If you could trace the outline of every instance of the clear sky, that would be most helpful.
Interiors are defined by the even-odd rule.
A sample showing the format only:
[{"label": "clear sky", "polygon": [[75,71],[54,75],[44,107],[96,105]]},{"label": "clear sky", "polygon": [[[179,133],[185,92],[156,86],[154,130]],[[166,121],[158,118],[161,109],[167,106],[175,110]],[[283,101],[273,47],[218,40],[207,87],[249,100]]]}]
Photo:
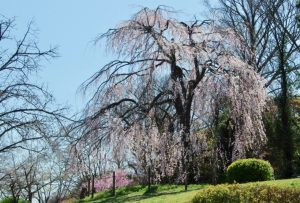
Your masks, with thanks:
[{"label": "clear sky", "polygon": [[81,95],[76,93],[80,84],[83,82],[103,65],[114,57],[106,54],[103,46],[95,46],[92,42],[98,35],[113,27],[120,22],[129,18],[143,6],[154,8],[160,5],[170,6],[184,13],[185,17],[192,19],[194,15],[199,16],[203,13],[203,0],[103,0],[6,0],[1,0],[1,7],[0,14],[9,17],[15,17],[17,32],[23,33],[29,21],[33,20],[38,31],[38,36],[40,47],[45,49],[51,46],[59,46],[58,50],[60,57],[43,64],[43,68],[39,75],[41,80],[47,84],[48,88],[54,95],[58,103],[71,105],[75,111],[83,107],[84,99]]}]

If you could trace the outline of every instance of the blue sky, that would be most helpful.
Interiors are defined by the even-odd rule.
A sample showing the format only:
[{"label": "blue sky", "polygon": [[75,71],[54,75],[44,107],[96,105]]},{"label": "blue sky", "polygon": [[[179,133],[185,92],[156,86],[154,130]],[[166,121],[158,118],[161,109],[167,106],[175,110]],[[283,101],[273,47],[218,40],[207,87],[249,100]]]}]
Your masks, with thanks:
[{"label": "blue sky", "polygon": [[58,50],[60,57],[44,63],[41,72],[39,73],[40,81],[46,84],[55,97],[58,103],[72,106],[72,110],[78,110],[83,107],[85,100],[82,95],[77,93],[79,85],[106,63],[115,57],[105,54],[104,46],[97,45],[95,46],[92,42],[98,35],[113,27],[120,22],[129,18],[143,6],[154,8],[160,5],[166,5],[171,7],[184,13],[185,18],[192,19],[194,15],[199,16],[203,13],[204,6],[201,0],[121,0],[42,0],[1,0],[1,14],[7,17],[16,17],[16,32],[23,33],[29,21],[33,20],[38,31],[38,36],[40,47],[45,49],[51,46],[59,46]]}]

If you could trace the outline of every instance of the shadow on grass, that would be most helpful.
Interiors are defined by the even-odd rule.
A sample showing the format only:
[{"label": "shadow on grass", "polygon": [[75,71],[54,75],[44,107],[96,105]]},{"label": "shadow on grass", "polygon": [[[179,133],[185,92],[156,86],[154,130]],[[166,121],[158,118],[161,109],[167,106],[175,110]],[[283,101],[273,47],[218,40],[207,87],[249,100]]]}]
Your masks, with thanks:
[{"label": "shadow on grass", "polygon": [[150,198],[157,197],[165,195],[174,195],[197,190],[203,189],[204,187],[197,188],[191,189],[187,191],[182,190],[178,191],[168,192],[169,191],[161,192],[157,192],[158,188],[158,186],[152,186],[149,191],[148,189],[142,194],[138,194],[134,196],[129,197],[127,196],[126,195],[133,191],[136,192],[140,191],[140,190],[145,188],[145,186],[141,187],[142,186],[137,186],[141,188],[140,189],[136,188],[130,188],[125,191],[129,191],[126,193],[122,193],[118,192],[116,193],[116,197],[106,196],[107,197],[102,196],[102,198],[93,199],[92,202],[99,203],[122,203],[126,201],[127,202],[131,202],[144,200]]},{"label": "shadow on grass", "polygon": [[143,195],[151,195],[149,194],[157,193],[158,187],[157,185],[153,185],[155,186],[150,186],[152,187],[148,188],[147,189],[144,193]]},{"label": "shadow on grass", "polygon": [[136,185],[134,186],[130,186],[119,188],[116,191],[116,196],[114,197],[112,197],[112,191],[108,190],[100,192],[101,193],[95,194],[95,195],[93,199],[91,198],[87,198],[83,200],[79,201],[80,202],[106,202],[108,199],[108,202],[115,202],[114,200],[119,198],[123,196],[125,196],[131,193],[137,192],[144,189],[147,186],[140,185]]}]

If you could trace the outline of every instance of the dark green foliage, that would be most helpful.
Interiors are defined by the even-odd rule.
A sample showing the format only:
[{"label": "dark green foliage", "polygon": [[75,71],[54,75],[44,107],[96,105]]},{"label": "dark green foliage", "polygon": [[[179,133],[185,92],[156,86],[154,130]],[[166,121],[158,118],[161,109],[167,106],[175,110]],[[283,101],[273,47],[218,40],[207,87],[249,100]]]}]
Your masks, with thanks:
[{"label": "dark green foliage", "polygon": [[158,189],[158,185],[154,185],[149,188],[151,189],[147,188],[147,189],[144,194],[144,195],[154,193],[156,193]]},{"label": "dark green foliage", "polygon": [[300,189],[291,187],[281,187],[269,185],[263,185],[253,184],[241,185],[237,184],[229,185],[223,185],[211,186],[207,188],[202,190],[193,198],[192,202],[195,203],[256,203],[261,202],[284,203],[291,203],[300,202]]},{"label": "dark green foliage", "polygon": [[293,171],[293,177],[300,175],[300,161],[299,157],[300,153],[300,121],[299,117],[300,113],[300,100],[298,96],[297,97],[289,98],[287,108],[289,112],[288,114],[289,116],[288,120],[290,129],[289,130],[290,137],[292,146],[284,148],[288,151],[293,154],[291,158],[292,158],[292,164],[288,168],[286,162],[286,157],[283,148],[283,143],[285,142],[287,134],[282,131],[284,126],[281,118],[281,108],[279,104],[280,99],[279,96],[273,98],[273,101],[268,104],[268,110],[264,114],[264,124],[266,131],[268,142],[264,150],[264,155],[265,159],[269,161],[272,165],[274,169],[275,178],[283,178],[287,177],[285,172],[289,171]]},{"label": "dark green foliage", "polygon": [[[0,199],[0,203],[14,203],[17,201],[13,199],[15,198],[11,197],[7,197],[5,198],[1,200]],[[20,203],[30,203],[28,201],[19,199],[17,202]]]},{"label": "dark green foliage", "polygon": [[241,183],[246,182],[261,181],[270,180],[274,178],[274,171],[270,163],[266,161],[258,159],[254,159],[253,158],[249,159],[241,159],[234,162],[228,167],[226,173],[228,182],[232,183],[235,182]]},{"label": "dark green foliage", "polygon": [[18,203],[31,203],[29,201],[21,199],[20,200],[19,198]]}]

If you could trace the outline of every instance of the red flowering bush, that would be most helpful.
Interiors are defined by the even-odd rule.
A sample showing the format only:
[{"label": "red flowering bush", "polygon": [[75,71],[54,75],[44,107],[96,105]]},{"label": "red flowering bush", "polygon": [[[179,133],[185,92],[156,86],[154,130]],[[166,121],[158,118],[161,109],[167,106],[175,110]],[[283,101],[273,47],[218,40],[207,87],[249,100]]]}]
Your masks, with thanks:
[{"label": "red flowering bush", "polygon": [[[111,189],[113,185],[113,174],[111,171],[111,173],[104,175],[100,177],[96,177],[94,181],[96,182],[94,184],[95,190],[97,192],[107,189]],[[116,170],[115,173],[115,184],[116,188],[117,188],[130,185],[133,183],[133,180],[128,177],[127,173],[123,170]],[[82,184],[82,187],[87,187],[88,182],[86,182]]]}]

